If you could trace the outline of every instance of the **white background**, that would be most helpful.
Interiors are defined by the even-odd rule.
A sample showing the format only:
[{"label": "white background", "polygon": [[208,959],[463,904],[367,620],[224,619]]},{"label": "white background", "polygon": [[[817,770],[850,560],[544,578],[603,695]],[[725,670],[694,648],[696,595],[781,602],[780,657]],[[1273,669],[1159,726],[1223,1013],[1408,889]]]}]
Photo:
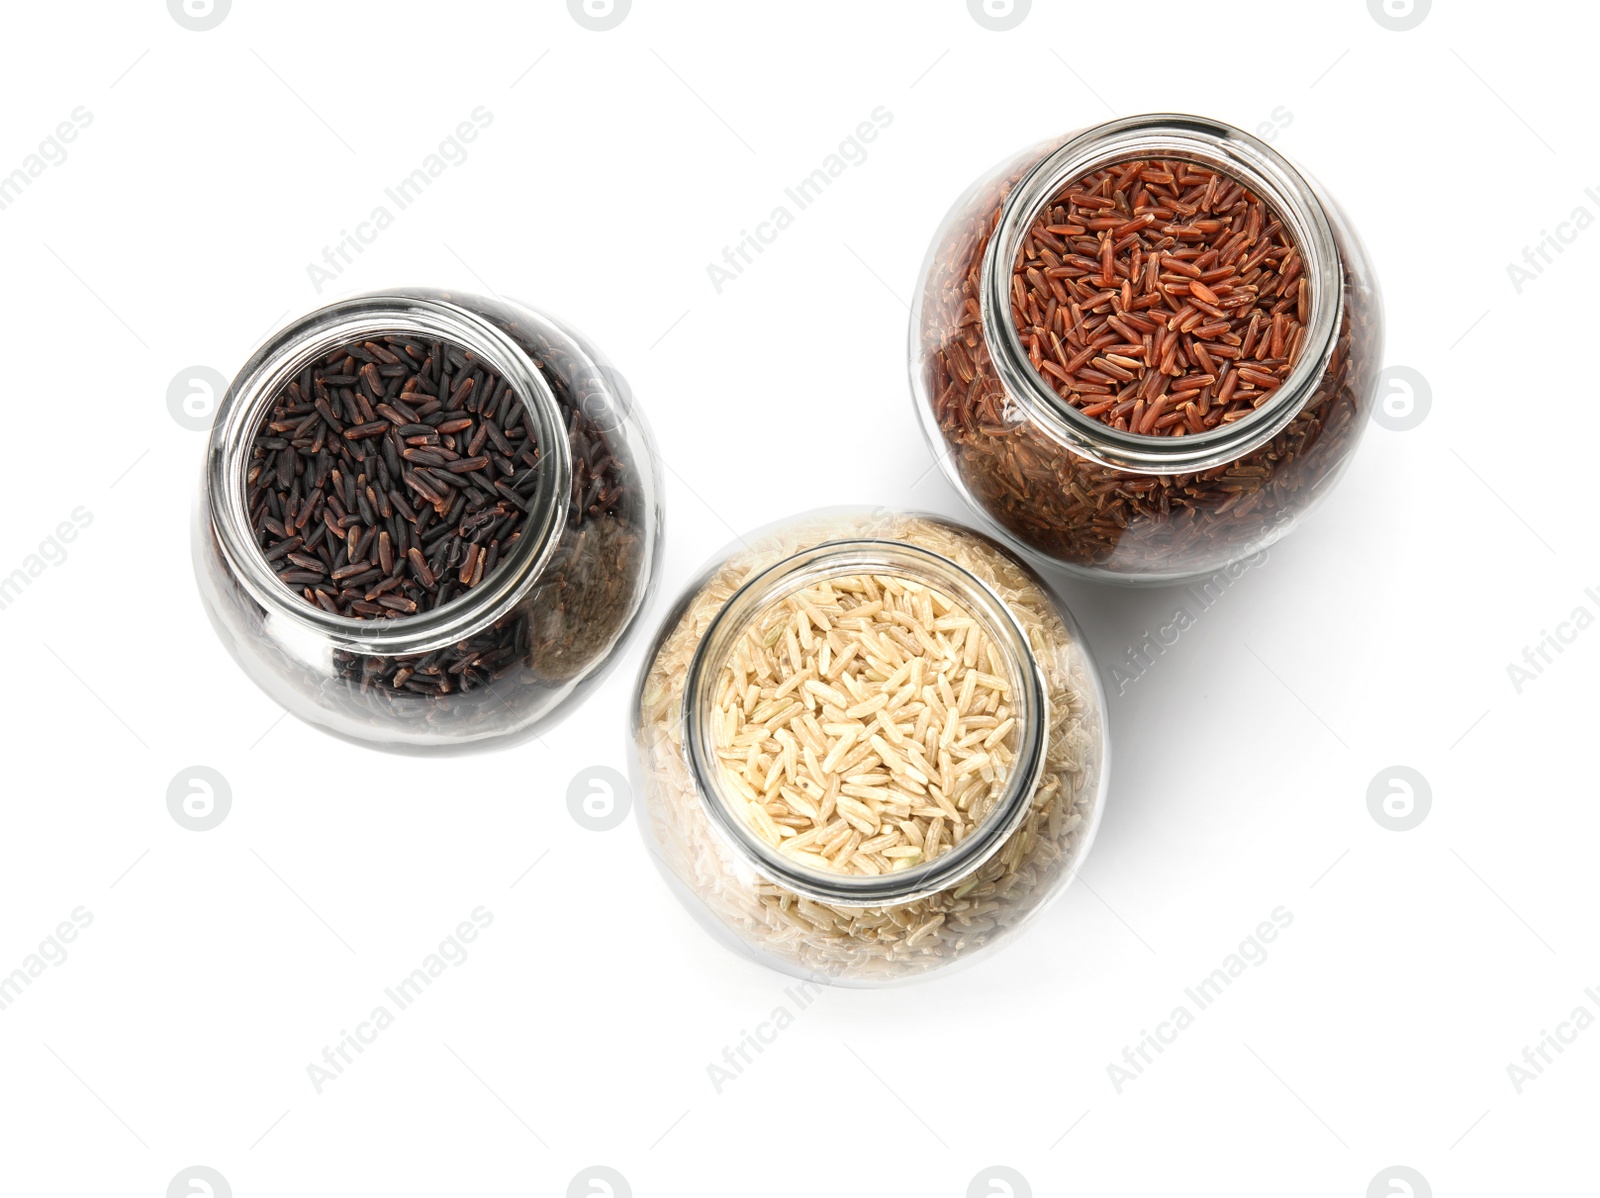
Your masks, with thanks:
[{"label": "white background", "polygon": [[[0,616],[8,678],[0,875],[0,975],[20,966],[76,907],[94,922],[0,1017],[0,1192],[160,1197],[185,1166],[207,1164],[247,1195],[562,1194],[588,1165],[618,1169],[635,1195],[961,1195],[989,1165],[1019,1170],[1035,1194],[1364,1195],[1388,1165],[1411,1166],[1442,1195],[1576,1193],[1593,1186],[1600,1029],[1588,1029],[1518,1094],[1506,1068],[1582,1003],[1596,1015],[1594,698],[1600,627],[1586,630],[1519,695],[1506,667],[1600,588],[1592,477],[1596,229],[1517,293],[1505,267],[1581,204],[1600,217],[1592,100],[1594,19],[1586,5],[1441,4],[1412,31],[1386,30],[1360,0],[1096,6],[1041,1],[1008,33],[982,28],[961,0],[770,5],[641,1],[615,30],[590,32],[559,1],[440,4],[237,0],[219,27],[192,33],[157,1],[11,5],[0,85],[0,174],[10,173],[79,105],[93,122],[0,216],[6,453],[0,575],[18,567],[79,506],[93,522]],[[906,308],[928,240],[953,197],[994,161],[1033,141],[1107,117],[1167,108],[1258,126],[1338,196],[1374,253],[1388,309],[1387,361],[1422,373],[1433,407],[1409,432],[1372,427],[1333,497],[1111,704],[1115,757],[1106,821],[1080,882],[1019,940],[978,966],[909,989],[828,993],[798,1012],[778,977],[711,944],[668,895],[632,825],[595,834],[569,817],[564,791],[581,768],[627,765],[624,720],[646,635],[691,575],[739,531],[833,502],[962,511],[927,452],[907,395]],[[491,288],[542,306],[590,333],[632,381],[668,464],[664,585],[605,687],[544,740],[502,753],[422,762],[350,747],[283,716],[232,665],[201,614],[189,565],[188,528],[204,438],[168,415],[168,383],[196,364],[230,375],[272,327],[341,293],[395,283]],[[495,916],[470,953],[319,1096],[306,1068],[480,904]],[[870,150],[720,295],[705,269],[881,105],[894,117]],[[494,120],[455,165],[319,295],[306,270],[480,104]],[[1120,1094],[1106,1070],[1280,905],[1294,921],[1254,966]],[[1068,583],[1062,588],[1106,669],[1189,598]],[[168,783],[196,764],[222,772],[234,806],[219,828],[196,834],[167,815]],[[1398,763],[1428,779],[1433,808],[1414,831],[1387,831],[1367,812],[1368,783]],[[720,1095],[706,1068],[782,1003],[796,1021]]]}]

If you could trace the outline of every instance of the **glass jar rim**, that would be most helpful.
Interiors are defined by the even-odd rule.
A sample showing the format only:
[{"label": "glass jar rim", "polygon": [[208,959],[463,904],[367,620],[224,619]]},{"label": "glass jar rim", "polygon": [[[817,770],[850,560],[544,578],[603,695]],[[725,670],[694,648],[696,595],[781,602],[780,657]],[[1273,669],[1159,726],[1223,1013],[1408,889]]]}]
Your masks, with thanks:
[{"label": "glass jar rim", "polygon": [[[1316,187],[1281,154],[1253,135],[1218,121],[1186,114],[1152,113],[1106,122],[1072,137],[1033,166],[1009,193],[983,257],[979,300],[981,325],[991,358],[1008,394],[1056,440],[1087,459],[1109,468],[1147,474],[1193,473],[1225,465],[1258,449],[1285,429],[1311,398],[1332,360],[1344,306],[1344,270],[1333,228]],[[1012,265],[1037,215],[1072,181],[1100,168],[1142,157],[1176,158],[1215,168],[1261,195],[1290,230],[1311,282],[1311,311],[1299,360],[1271,401],[1247,417],[1191,436],[1161,437],[1122,432],[1065,404],[1033,366],[1010,314]]]},{"label": "glass jar rim", "polygon": [[[213,534],[232,574],[258,604],[277,618],[287,619],[337,650],[385,656],[427,653],[465,639],[507,615],[535,583],[557,548],[565,501],[571,490],[571,449],[554,391],[533,359],[513,338],[460,301],[397,289],[352,296],[317,309],[285,325],[266,340],[235,377],[219,405],[209,438],[205,476]],[[481,584],[437,609],[392,619],[361,620],[332,613],[311,605],[281,582],[258,548],[245,502],[251,443],[261,420],[280,391],[310,364],[340,346],[378,335],[420,336],[472,352],[508,381],[524,408],[541,455],[528,525],[510,552]]]},{"label": "glass jar rim", "polygon": [[[973,874],[1002,848],[1022,824],[1044,771],[1050,710],[1047,686],[1026,634],[1003,599],[970,571],[931,550],[899,541],[860,537],[828,541],[796,552],[747,579],[723,604],[706,628],[690,660],[682,694],[683,752],[702,804],[720,840],[766,880],[811,900],[846,907],[900,906],[945,891]],[[939,591],[966,608],[1004,652],[1014,693],[1019,740],[1012,771],[991,812],[963,842],[925,864],[884,875],[827,874],[801,866],[765,844],[724,795],[709,716],[716,682],[731,650],[756,617],[787,597],[825,579],[860,573],[897,575]]]}]

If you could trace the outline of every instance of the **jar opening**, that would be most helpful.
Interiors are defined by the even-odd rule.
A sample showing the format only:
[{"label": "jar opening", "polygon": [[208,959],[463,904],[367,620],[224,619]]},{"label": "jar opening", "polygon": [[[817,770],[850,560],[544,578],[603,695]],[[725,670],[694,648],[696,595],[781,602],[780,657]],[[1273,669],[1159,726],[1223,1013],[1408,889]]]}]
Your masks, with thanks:
[{"label": "jar opening", "polygon": [[[1343,269],[1328,217],[1316,192],[1291,164],[1264,142],[1220,122],[1174,114],[1152,114],[1106,123],[1073,138],[1035,165],[1009,194],[984,257],[980,305],[983,331],[992,359],[1009,395],[1057,440],[1087,458],[1107,467],[1147,473],[1186,473],[1213,468],[1244,456],[1279,433],[1308,401],[1332,357],[1343,306]],[[1310,310],[1297,360],[1272,397],[1241,419],[1183,436],[1158,436],[1117,429],[1065,402],[1032,364],[1011,312],[1013,271],[1030,228],[1070,184],[1096,171],[1141,159],[1181,160],[1215,172],[1255,193],[1278,218],[1300,255],[1309,288]]]},{"label": "jar opening", "polygon": [[[1023,631],[1002,600],[967,571],[927,550],[893,541],[832,541],[792,556],[747,580],[712,619],[691,660],[683,694],[684,748],[712,823],[723,840],[767,880],[814,900],[845,906],[897,905],[957,886],[999,850],[1025,816],[1043,769],[1048,712],[1044,685]],[[928,780],[921,746],[872,744],[868,725],[888,703],[883,690],[861,703],[853,720],[833,708],[867,677],[880,684],[894,680],[878,626],[866,618],[891,595],[890,609],[947,606],[944,624],[974,638],[962,645],[991,647],[1004,675],[963,671],[966,710],[977,710],[980,679],[1012,726],[1001,729],[992,753],[964,744],[963,777],[951,790],[977,814],[968,826],[949,818],[961,837],[923,860],[896,817],[918,826],[907,795],[929,781],[915,807],[925,815],[955,809],[936,768]],[[828,794],[838,805],[828,819],[872,843],[916,863],[884,872],[844,872],[811,852],[824,820],[814,815],[807,849],[779,849],[773,842],[781,828],[751,804],[771,802],[772,790],[759,794],[728,763],[733,754],[731,725],[742,717],[740,751],[757,758],[775,743],[782,745],[766,774],[790,782],[790,814],[831,799],[796,792],[806,783],[817,785],[808,767],[787,776],[783,760],[829,755],[815,767],[829,779]],[[770,662],[762,647],[770,639],[784,655],[783,640],[793,636],[805,603],[833,591],[866,616],[842,616],[835,638],[854,637],[831,677],[813,679],[791,659],[796,650],[813,666],[829,641],[814,623],[817,656],[790,640],[788,673],[764,679],[785,694],[764,697],[748,709],[730,689],[761,686],[745,662]],[[876,646],[879,655],[846,682],[842,674]],[[861,781],[844,794],[834,780],[845,770]],[[903,653],[906,676],[925,659]],[[820,606],[808,619],[829,622]],[[918,698],[900,709],[929,707]],[[949,744],[956,720],[942,734]]]},{"label": "jar opening", "polygon": [[[571,484],[571,450],[554,394],[539,368],[509,337],[476,314],[447,301],[409,296],[380,294],[354,297],[315,311],[275,334],[241,370],[221,403],[212,431],[207,463],[212,529],[235,577],[271,615],[301,626],[338,649],[369,655],[425,654],[469,636],[507,615],[537,577],[555,549]],[[341,348],[390,337],[440,343],[471,355],[508,383],[538,455],[519,535],[503,558],[470,588],[435,608],[392,618],[361,619],[315,607],[281,578],[260,548],[247,508],[248,476],[257,435],[277,399],[297,376]]]}]

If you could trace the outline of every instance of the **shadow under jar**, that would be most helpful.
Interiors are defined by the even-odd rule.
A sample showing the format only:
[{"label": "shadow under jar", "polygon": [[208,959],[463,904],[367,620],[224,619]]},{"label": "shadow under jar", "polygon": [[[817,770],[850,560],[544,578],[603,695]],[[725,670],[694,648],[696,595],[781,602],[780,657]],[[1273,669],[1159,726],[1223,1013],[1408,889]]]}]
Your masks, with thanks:
[{"label": "shadow under jar", "polygon": [[1071,573],[1108,581],[1160,584],[1208,575],[1277,541],[1332,487],[1358,442],[1375,397],[1382,354],[1382,305],[1366,252],[1332,198],[1268,145],[1231,126],[1193,116],[1154,114],[1113,121],[1029,149],[988,173],[956,202],[933,240],[912,314],[910,356],[913,395],[934,453],[950,482],[1009,540]]},{"label": "shadow under jar", "polygon": [[633,780],[641,831],[674,892],[702,925],[735,951],[781,971],[823,982],[864,987],[910,979],[970,958],[1009,937],[1065,887],[1091,844],[1103,805],[1109,760],[1103,696],[1092,659],[1070,616],[1033,572],[991,539],[934,516],[836,509],[803,516],[756,534],[703,573],[671,612],[646,659],[633,718]]},{"label": "shadow under jar", "polygon": [[585,338],[520,303],[436,290],[406,289],[360,295],[317,310],[280,331],[244,366],[219,406],[211,434],[195,528],[196,571],[204,606],[229,652],[252,679],[292,714],[341,737],[396,751],[439,751],[524,739],[571,708],[609,666],[657,579],[661,522],[659,467],[650,434],[625,382]]}]

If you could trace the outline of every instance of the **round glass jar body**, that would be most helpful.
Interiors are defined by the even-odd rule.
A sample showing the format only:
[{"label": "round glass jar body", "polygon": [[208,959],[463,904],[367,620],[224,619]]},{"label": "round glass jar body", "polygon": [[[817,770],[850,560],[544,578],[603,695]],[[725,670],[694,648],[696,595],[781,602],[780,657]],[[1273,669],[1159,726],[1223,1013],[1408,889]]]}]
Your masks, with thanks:
[{"label": "round glass jar body", "polygon": [[[1382,306],[1371,266],[1357,237],[1330,196],[1269,146],[1241,130],[1197,117],[1157,114],[1110,122],[1034,147],[1001,164],[968,189],[948,213],[929,250],[910,322],[910,362],[913,396],[933,451],[954,487],[1004,538],[1072,573],[1103,580],[1159,584],[1208,575],[1277,541],[1332,487],[1358,442],[1376,394],[1382,354]],[[1118,429],[1066,402],[1029,355],[1013,313],[1013,273],[1022,252],[1037,252],[1036,222],[1076,180],[1115,165],[1154,158],[1186,161],[1236,182],[1275,213],[1300,255],[1310,296],[1302,341],[1282,385],[1245,417],[1186,435],[1148,435]],[[1124,273],[1096,296],[1074,294],[1059,278],[1048,283],[1062,303],[1052,311],[1045,358],[1080,369],[1079,348],[1124,339],[1124,333],[1090,336],[1121,315],[1136,283]],[[1237,346],[1215,341],[1217,370],[1206,401],[1251,357]],[[1087,242],[1051,237],[1058,255],[1082,254]],[[1114,393],[1124,387],[1121,374],[1093,376]],[[1068,305],[1081,299],[1087,326],[1074,324]]]},{"label": "round glass jar body", "polygon": [[[1104,701],[1094,664],[1072,619],[1032,571],[991,539],[940,518],[878,509],[813,512],[752,535],[704,571],[671,611],[646,658],[633,717],[635,807],[642,833],[675,895],[716,938],[748,957],[793,975],[847,985],[875,985],[915,978],[988,950],[1013,933],[1065,887],[1091,844],[1101,813],[1109,763]],[[877,607],[897,606],[898,649],[881,636],[868,651],[836,639],[868,623],[809,603],[834,586],[877,592]],[[981,684],[947,689],[943,672],[919,692],[918,643],[940,661],[989,662]],[[791,656],[785,684],[762,669],[761,645],[780,657],[806,638],[823,654],[802,670]],[[1004,775],[963,792],[962,779],[978,779],[978,755],[1005,743]],[[807,612],[808,627],[784,626],[765,617],[790,610]],[[830,853],[838,868],[820,868],[815,853]],[[749,721],[734,735],[730,708]],[[873,850],[889,839],[900,848]]]},{"label": "round glass jar body", "polygon": [[[194,531],[195,567],[204,606],[225,646],[248,675],[289,712],[338,736],[396,751],[436,751],[509,742],[532,735],[577,702],[609,665],[656,581],[661,530],[660,471],[651,436],[626,383],[592,345],[568,327],[519,303],[437,290],[403,289],[356,296],[314,311],[275,334],[240,371],[219,406],[211,434]],[[404,393],[424,410],[352,427],[353,385],[315,377],[336,350],[386,338],[404,339],[430,360],[437,351],[453,377],[438,396]],[[479,418],[478,448],[489,463],[470,476],[439,468],[437,425]],[[362,619],[330,608],[397,593],[397,579],[414,585],[425,576],[437,602],[429,609]],[[265,423],[290,385],[314,389],[317,411],[303,405],[264,450]],[[274,514],[299,540],[294,558],[311,573],[283,576],[291,558],[263,547],[262,523]],[[473,534],[497,513],[517,516],[519,531],[504,544],[472,545]],[[265,495],[263,469],[297,499],[320,485],[325,493],[286,520],[282,495]],[[505,428],[525,431],[525,458],[504,457]],[[384,533],[383,566],[372,544],[351,546],[342,537]],[[336,461],[331,446],[360,446],[360,459]],[[480,413],[494,407],[490,383],[500,396],[491,431]],[[467,583],[473,558],[491,567]],[[358,594],[341,589],[353,569]],[[344,469],[330,490],[330,467]]]}]

